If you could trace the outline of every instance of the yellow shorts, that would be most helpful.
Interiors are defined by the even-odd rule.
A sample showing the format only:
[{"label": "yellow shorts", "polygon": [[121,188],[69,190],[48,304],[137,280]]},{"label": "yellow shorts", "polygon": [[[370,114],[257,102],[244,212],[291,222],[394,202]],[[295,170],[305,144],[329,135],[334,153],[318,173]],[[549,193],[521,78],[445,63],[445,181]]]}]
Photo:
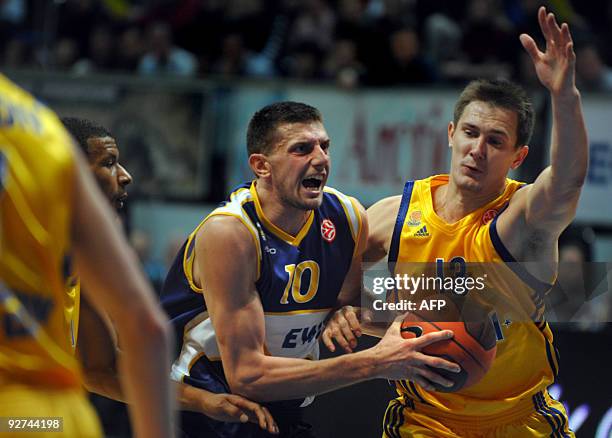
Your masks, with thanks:
[{"label": "yellow shorts", "polygon": [[32,428],[19,433],[13,430],[9,432],[0,432],[0,437],[22,437],[26,438],[43,437],[71,437],[98,438],[103,436],[100,423],[94,409],[89,402],[84,391],[80,389],[74,389],[64,390],[36,388],[24,385],[11,385],[7,386],[0,386],[0,417],[61,417],[63,421],[63,432],[38,431]]},{"label": "yellow shorts", "polygon": [[399,397],[389,402],[383,421],[383,438],[429,437],[436,438],[515,438],[532,437],[575,438],[574,434],[569,428],[566,411],[561,403],[553,399],[544,391],[536,394],[520,409],[498,415],[482,416],[472,418],[444,413],[434,408],[412,400],[406,397]]}]

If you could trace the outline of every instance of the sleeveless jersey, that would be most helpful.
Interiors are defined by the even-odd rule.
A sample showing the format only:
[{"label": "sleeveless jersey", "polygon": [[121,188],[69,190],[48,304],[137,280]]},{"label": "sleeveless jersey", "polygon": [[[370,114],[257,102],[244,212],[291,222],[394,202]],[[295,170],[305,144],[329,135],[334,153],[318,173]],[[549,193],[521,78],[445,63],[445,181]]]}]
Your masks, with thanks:
[{"label": "sleeveless jersey", "polygon": [[336,303],[337,297],[350,266],[361,230],[361,219],[353,199],[331,188],[325,188],[321,206],[310,214],[305,224],[295,237],[289,235],[270,222],[263,213],[253,181],[232,192],[228,200],[206,217],[190,235],[180,251],[166,278],[162,294],[162,302],[172,321],[177,335],[177,344],[181,349],[172,368],[172,378],[189,383],[198,372],[205,372],[196,365],[201,358],[208,362],[220,361],[220,356],[214,330],[207,313],[201,294],[207,294],[194,284],[192,271],[194,256],[195,237],[198,230],[210,217],[221,215],[237,217],[249,231],[257,251],[257,278],[255,286],[263,306],[265,317],[265,352],[272,356],[317,359],[319,355],[318,342],[326,318]]},{"label": "sleeveless jersey", "polygon": [[71,269],[64,272],[69,273],[65,286],[66,290],[66,300],[64,308],[66,328],[67,339],[72,348],[73,352],[76,350],[78,335],[80,308],[80,281],[78,276]]},{"label": "sleeveless jersey", "polygon": [[394,274],[402,274],[402,263],[432,262],[440,261],[456,263],[486,262],[487,283],[492,283],[494,292],[500,296],[495,299],[497,346],[497,354],[491,367],[482,380],[472,386],[453,393],[429,392],[409,381],[396,382],[398,393],[412,400],[430,405],[444,412],[467,416],[492,415],[511,409],[553,383],[558,367],[558,357],[552,342],[552,332],[543,317],[544,306],[543,297],[551,286],[538,280],[513,258],[501,241],[496,230],[497,217],[507,205],[514,194],[523,184],[507,178],[504,192],[497,198],[453,224],[446,223],[434,212],[431,189],[448,183],[448,175],[437,175],[427,179],[408,182],[405,187],[389,251],[389,262]]},{"label": "sleeveless jersey", "polygon": [[64,262],[70,246],[70,224],[75,167],[70,137],[54,114],[4,77],[0,75],[0,386],[9,382],[56,387],[77,387],[81,381],[79,368],[67,336],[69,331],[65,318],[66,295],[65,288]]}]

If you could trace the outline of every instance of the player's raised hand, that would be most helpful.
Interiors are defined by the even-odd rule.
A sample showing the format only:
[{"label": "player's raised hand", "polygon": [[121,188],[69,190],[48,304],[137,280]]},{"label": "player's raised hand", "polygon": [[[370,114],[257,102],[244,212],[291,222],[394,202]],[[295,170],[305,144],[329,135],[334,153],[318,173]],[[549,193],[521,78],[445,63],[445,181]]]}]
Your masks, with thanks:
[{"label": "player's raised hand", "polygon": [[357,344],[357,338],[361,336],[362,332],[359,320],[359,313],[360,309],[347,305],[338,310],[330,317],[322,334],[321,339],[326,346],[331,352],[335,352],[335,348],[334,342],[338,344],[345,352],[352,353]]},{"label": "player's raised hand", "polygon": [[538,21],[546,42],[545,53],[539,50],[533,38],[526,34],[520,34],[520,40],[523,46],[530,56],[534,64],[537,76],[542,84],[553,94],[575,91],[575,62],[576,56],[574,51],[572,38],[567,23],[563,23],[560,28],[553,13],[547,13],[546,8],[542,6],[538,11]]},{"label": "player's raised hand", "polygon": [[411,380],[428,390],[436,390],[431,381],[450,388],[454,383],[431,370],[437,368],[459,373],[461,370],[459,365],[441,358],[424,354],[420,351],[427,346],[436,342],[447,340],[453,337],[453,332],[449,330],[444,330],[433,333],[429,333],[413,339],[403,339],[400,332],[401,324],[406,315],[399,315],[393,322],[380,342],[374,347],[380,368],[378,377],[394,380]]},{"label": "player's raised hand", "polygon": [[224,393],[218,394],[214,394],[210,393],[208,397],[204,398],[202,402],[203,403],[202,410],[204,414],[219,421],[230,422],[238,422],[245,423],[248,421],[258,424],[262,429],[274,434],[279,434],[279,429],[268,409],[256,403],[237,395]]}]

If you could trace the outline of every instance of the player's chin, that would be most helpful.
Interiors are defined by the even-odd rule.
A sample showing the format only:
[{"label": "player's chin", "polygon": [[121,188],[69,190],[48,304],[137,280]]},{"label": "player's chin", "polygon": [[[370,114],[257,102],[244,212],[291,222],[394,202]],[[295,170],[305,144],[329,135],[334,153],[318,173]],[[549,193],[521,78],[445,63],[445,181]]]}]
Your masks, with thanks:
[{"label": "player's chin", "polygon": [[470,191],[476,193],[480,192],[483,187],[483,182],[479,179],[473,178],[465,175],[458,180],[458,186],[464,190]]},{"label": "player's chin", "polygon": [[300,200],[299,202],[303,210],[314,210],[320,207],[322,203],[323,197],[323,192],[321,189],[321,192],[317,194],[313,193],[309,193],[305,195],[300,196]]}]

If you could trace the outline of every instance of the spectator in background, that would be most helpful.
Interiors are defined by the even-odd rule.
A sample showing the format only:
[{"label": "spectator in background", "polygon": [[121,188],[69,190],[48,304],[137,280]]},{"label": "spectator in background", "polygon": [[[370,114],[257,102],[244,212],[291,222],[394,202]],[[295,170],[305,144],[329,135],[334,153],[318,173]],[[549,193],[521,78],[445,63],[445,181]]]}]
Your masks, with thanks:
[{"label": "spectator in background", "polygon": [[238,34],[229,34],[224,37],[222,44],[222,48],[220,56],[214,64],[212,69],[213,73],[219,74],[225,76],[241,76],[245,74],[248,52],[244,46],[242,37]]},{"label": "spectator in background", "polygon": [[86,56],[78,60],[74,65],[72,69],[75,73],[84,74],[95,72],[103,72],[111,70],[114,66],[115,60],[115,41],[113,33],[110,27],[106,25],[97,25],[89,35],[89,44]]},{"label": "spectator in background", "polygon": [[497,1],[481,0],[469,0],[467,8],[467,15],[462,25],[462,38],[461,43],[462,59],[457,62],[446,63],[443,68],[444,75],[449,79],[462,81],[480,78],[508,78],[512,76],[512,65],[516,65],[520,47],[510,33],[511,25],[506,18]]},{"label": "spectator in background", "polygon": [[62,38],[58,40],[53,49],[52,60],[52,64],[55,69],[62,71],[70,71],[77,59],[79,52],[78,46],[74,40],[70,38]]},{"label": "spectator in background", "polygon": [[354,88],[360,84],[365,73],[365,68],[357,58],[357,51],[355,43],[348,39],[337,40],[328,56],[324,64],[324,76],[335,81],[337,85],[343,88]]},{"label": "spectator in background", "polygon": [[416,32],[410,28],[402,28],[392,33],[388,40],[389,48],[389,56],[386,61],[377,66],[373,66],[369,76],[369,82],[374,85],[405,85],[431,83],[435,81],[437,76],[435,68],[421,52],[419,38]]},{"label": "spectator in background", "polygon": [[119,37],[119,41],[115,55],[116,56],[115,65],[116,70],[126,72],[135,72],[138,68],[139,63],[143,53],[143,44],[141,30],[135,26],[130,26],[122,31]]},{"label": "spectator in background", "polygon": [[293,49],[291,53],[283,61],[283,70],[288,76],[296,79],[309,80],[320,78],[321,72],[319,68],[319,61],[324,54],[316,44],[312,42],[304,42]]},{"label": "spectator in background", "polygon": [[[88,46],[92,29],[95,29],[97,25],[111,22],[101,2],[90,0],[67,0],[63,2],[48,2],[57,4],[57,25],[58,37],[71,39],[77,46],[77,59],[88,52]],[[42,9],[42,7],[46,2],[39,2],[38,8]]]},{"label": "spectator in background", "polygon": [[336,18],[334,12],[324,0],[307,0],[300,8],[288,36],[289,50],[293,52],[293,48],[309,46],[323,53],[327,52],[332,46],[334,39],[334,34]]},{"label": "spectator in background", "polygon": [[576,47],[577,61],[577,81],[582,90],[588,91],[607,92],[612,91],[612,68],[604,64],[603,60],[595,43],[591,42],[587,42]]},{"label": "spectator in background", "polygon": [[194,76],[197,72],[197,61],[194,55],[181,48],[174,46],[170,27],[166,24],[161,22],[156,22],[151,25],[148,30],[148,39],[149,49],[141,59],[138,69],[140,74],[145,75],[166,74],[180,76]]}]

